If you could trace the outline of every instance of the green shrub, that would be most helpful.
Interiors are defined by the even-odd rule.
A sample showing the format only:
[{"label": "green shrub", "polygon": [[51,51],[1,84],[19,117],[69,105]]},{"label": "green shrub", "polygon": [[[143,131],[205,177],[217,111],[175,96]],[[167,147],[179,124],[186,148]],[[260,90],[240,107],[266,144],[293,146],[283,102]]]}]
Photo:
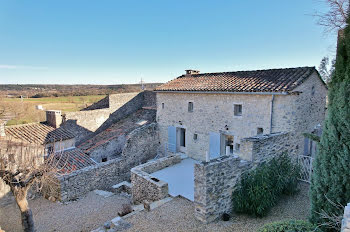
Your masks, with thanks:
[{"label": "green shrub", "polygon": [[253,170],[242,175],[241,181],[234,192],[232,197],[234,210],[238,213],[245,213],[261,217],[266,215],[271,207],[275,205],[281,194],[286,194],[291,195],[297,192],[298,177],[300,176],[300,170],[299,166],[295,164],[287,154],[283,154],[277,157]]},{"label": "green shrub", "polygon": [[291,220],[287,221],[283,221],[275,222],[267,224],[261,228],[260,228],[258,232],[319,232],[320,230],[310,223],[306,221],[300,220]]}]

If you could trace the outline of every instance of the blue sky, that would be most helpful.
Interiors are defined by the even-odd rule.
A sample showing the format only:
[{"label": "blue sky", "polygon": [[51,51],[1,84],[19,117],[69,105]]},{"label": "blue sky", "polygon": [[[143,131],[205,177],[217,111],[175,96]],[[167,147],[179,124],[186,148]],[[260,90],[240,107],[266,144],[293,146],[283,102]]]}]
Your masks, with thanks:
[{"label": "blue sky", "polygon": [[203,72],[214,72],[304,66],[318,66],[322,56],[334,55],[336,42],[335,34],[324,34],[322,27],[316,25],[316,19],[311,16],[315,11],[327,11],[327,6],[318,0],[253,0],[249,1],[237,0],[204,0],[196,1],[144,0],[136,1],[102,0],[98,1],[72,0],[49,1],[45,0],[0,0],[0,84],[8,83],[23,84],[27,83],[50,84],[103,84],[136,83],[142,78],[147,82],[165,82],[184,73],[184,69],[197,69]]}]

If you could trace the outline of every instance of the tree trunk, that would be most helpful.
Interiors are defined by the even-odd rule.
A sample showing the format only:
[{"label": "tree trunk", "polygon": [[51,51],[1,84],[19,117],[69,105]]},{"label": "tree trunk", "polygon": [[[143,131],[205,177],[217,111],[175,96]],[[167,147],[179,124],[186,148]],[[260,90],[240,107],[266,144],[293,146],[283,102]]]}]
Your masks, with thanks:
[{"label": "tree trunk", "polygon": [[27,196],[27,194],[28,188],[24,187],[25,188],[19,188],[14,191],[16,202],[21,212],[22,227],[24,232],[33,232],[35,231],[33,215],[31,210],[28,205]]}]

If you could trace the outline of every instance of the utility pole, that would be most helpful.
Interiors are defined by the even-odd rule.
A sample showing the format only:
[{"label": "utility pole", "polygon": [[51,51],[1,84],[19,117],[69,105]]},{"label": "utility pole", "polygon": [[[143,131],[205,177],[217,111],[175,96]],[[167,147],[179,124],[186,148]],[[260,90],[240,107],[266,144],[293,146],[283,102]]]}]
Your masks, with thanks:
[{"label": "utility pole", "polygon": [[141,78],[141,83],[140,81],[141,85],[141,90],[144,90],[145,89],[144,84],[142,77]]}]

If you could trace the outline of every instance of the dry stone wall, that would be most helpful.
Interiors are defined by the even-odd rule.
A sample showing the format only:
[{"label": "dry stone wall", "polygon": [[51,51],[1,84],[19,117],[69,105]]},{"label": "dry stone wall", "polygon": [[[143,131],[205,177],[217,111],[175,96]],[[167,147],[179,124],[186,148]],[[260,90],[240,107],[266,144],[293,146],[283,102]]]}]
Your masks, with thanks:
[{"label": "dry stone wall", "polygon": [[154,201],[162,199],[168,196],[168,183],[160,180],[152,176],[151,174],[157,171],[181,162],[181,155],[172,155],[167,157],[161,158],[157,160],[151,161],[144,164],[136,167],[131,170],[132,195],[134,203],[141,203],[146,200],[149,201]]},{"label": "dry stone wall", "polygon": [[[138,93],[131,93],[115,94],[109,95],[108,100],[108,108],[104,108],[91,110],[86,110],[74,112],[66,112],[63,118],[64,123],[61,126],[64,128],[69,130],[76,135],[77,146],[83,141],[93,136],[94,135],[103,131],[109,127],[114,123],[124,118],[140,109],[145,105],[154,104],[156,96],[154,92],[150,91],[145,91]],[[105,104],[105,100],[100,104]]]},{"label": "dry stone wall", "polygon": [[130,170],[137,164],[142,163],[154,158],[156,156],[159,143],[159,137],[156,123],[152,123],[139,128],[132,132],[129,136],[121,156],[115,159],[78,170],[72,173],[59,178],[60,186],[56,194],[51,193],[54,197],[63,201],[66,201],[74,199],[95,189],[107,190],[112,191],[112,186],[126,180],[130,180]]},{"label": "dry stone wall", "polygon": [[242,149],[238,156],[223,156],[209,162],[203,162],[195,165],[195,191],[194,195],[195,209],[195,214],[196,218],[204,222],[212,222],[224,213],[230,213],[232,210],[232,193],[234,190],[236,185],[240,180],[241,175],[246,171],[250,170],[265,162],[267,162],[274,157],[280,155],[284,152],[288,152],[289,154],[293,154],[293,149],[289,149],[289,133],[272,133],[274,134],[263,135],[242,139]]}]

